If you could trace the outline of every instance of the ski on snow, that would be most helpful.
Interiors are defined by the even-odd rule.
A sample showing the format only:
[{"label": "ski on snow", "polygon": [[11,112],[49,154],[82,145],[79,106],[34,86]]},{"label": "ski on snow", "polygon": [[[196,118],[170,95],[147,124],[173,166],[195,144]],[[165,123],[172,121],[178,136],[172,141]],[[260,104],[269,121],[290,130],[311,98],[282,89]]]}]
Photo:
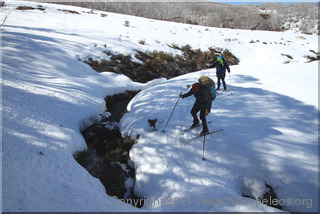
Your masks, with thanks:
[{"label": "ski on snow", "polygon": [[[191,127],[180,131],[175,134],[176,137],[180,135],[182,135],[187,132],[191,130],[198,129],[196,128],[200,127],[201,124],[197,125],[196,127],[192,128]],[[210,124],[211,122],[212,121],[208,121],[207,124]]]},{"label": "ski on snow", "polygon": [[230,92],[231,94],[231,90],[229,89],[225,90],[221,91],[223,90],[218,90],[216,93],[218,94],[216,95],[227,94]]},{"label": "ski on snow", "polygon": [[195,140],[197,140],[197,139],[202,137],[205,136],[213,134],[220,132],[221,132],[225,129],[220,129],[218,130],[212,131],[208,133],[205,135],[199,135],[192,138],[188,139],[184,141],[180,141],[180,143],[185,144],[187,144]]}]

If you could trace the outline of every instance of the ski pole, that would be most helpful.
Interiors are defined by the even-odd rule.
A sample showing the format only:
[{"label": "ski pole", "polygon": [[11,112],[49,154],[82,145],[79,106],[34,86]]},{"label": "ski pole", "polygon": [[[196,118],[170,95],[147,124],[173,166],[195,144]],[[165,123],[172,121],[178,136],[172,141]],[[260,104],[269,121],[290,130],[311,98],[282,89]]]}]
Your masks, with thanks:
[{"label": "ski pole", "polygon": [[[229,71],[229,76],[230,88],[231,88],[231,80],[230,73]],[[229,90],[231,91],[231,89]]]},{"label": "ski pole", "polygon": [[[204,162],[205,158],[204,156],[205,146],[205,139],[206,133],[204,133],[203,144],[203,155],[202,159]],[[206,108],[206,115],[205,119],[207,120],[207,117],[208,111]]]},{"label": "ski pole", "polygon": [[162,132],[165,132],[165,130],[168,124],[175,109],[180,99],[180,95],[172,111],[166,124]]},{"label": "ski pole", "polygon": [[203,155],[202,159],[204,162],[205,158],[204,156],[205,146],[205,136],[204,134],[203,143]]}]

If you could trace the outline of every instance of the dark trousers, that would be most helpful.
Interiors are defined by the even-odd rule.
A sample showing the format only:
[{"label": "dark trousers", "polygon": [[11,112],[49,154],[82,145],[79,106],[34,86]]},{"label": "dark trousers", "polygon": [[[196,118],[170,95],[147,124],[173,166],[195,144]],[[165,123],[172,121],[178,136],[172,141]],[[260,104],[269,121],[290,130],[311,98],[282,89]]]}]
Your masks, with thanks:
[{"label": "dark trousers", "polygon": [[220,81],[222,81],[224,88],[225,91],[227,89],[225,81],[225,72],[220,72],[222,73],[218,73],[217,76],[218,80],[216,81],[218,82],[217,85],[217,89],[220,89],[220,83],[221,85]]},{"label": "dark trousers", "polygon": [[191,113],[194,119],[194,120],[198,120],[197,116],[196,115],[200,110],[200,118],[202,121],[206,119],[205,118],[206,109],[202,108],[201,108],[195,103],[192,109],[191,108]]}]

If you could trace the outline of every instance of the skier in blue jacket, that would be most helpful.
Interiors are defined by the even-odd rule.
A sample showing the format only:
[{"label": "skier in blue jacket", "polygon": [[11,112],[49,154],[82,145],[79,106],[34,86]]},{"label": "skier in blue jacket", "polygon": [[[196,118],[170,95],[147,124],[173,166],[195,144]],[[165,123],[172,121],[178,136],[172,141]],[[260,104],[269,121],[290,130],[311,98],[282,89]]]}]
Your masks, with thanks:
[{"label": "skier in blue jacket", "polygon": [[227,69],[229,74],[230,73],[230,69],[228,65],[228,64],[223,56],[218,56],[217,58],[217,62],[214,63],[208,68],[212,68],[216,67],[217,82],[218,82],[216,91],[217,90],[220,90],[220,81],[221,79],[224,87],[224,91],[228,90],[225,82],[226,71]]},{"label": "skier in blue jacket", "polygon": [[202,132],[199,134],[202,136],[208,133],[209,133],[208,127],[207,126],[206,117],[210,112],[212,104],[212,101],[205,87],[198,83],[194,83],[196,84],[193,84],[191,90],[185,94],[180,94],[180,97],[184,98],[188,97],[192,95],[196,98],[196,100],[191,110],[191,113],[193,117],[193,123],[190,128],[194,128],[198,126],[199,126],[199,120],[197,116],[197,114],[200,110],[200,118],[202,122],[203,128]]}]

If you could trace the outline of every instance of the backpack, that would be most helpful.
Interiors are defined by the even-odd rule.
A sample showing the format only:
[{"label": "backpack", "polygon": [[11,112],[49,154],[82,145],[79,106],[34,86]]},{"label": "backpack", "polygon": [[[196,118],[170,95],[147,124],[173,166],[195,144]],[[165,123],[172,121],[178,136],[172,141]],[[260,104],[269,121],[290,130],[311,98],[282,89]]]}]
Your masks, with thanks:
[{"label": "backpack", "polygon": [[199,80],[198,80],[200,84],[204,86],[207,90],[212,101],[216,98],[215,82],[210,78],[206,76],[202,75],[203,76],[200,76]]}]

